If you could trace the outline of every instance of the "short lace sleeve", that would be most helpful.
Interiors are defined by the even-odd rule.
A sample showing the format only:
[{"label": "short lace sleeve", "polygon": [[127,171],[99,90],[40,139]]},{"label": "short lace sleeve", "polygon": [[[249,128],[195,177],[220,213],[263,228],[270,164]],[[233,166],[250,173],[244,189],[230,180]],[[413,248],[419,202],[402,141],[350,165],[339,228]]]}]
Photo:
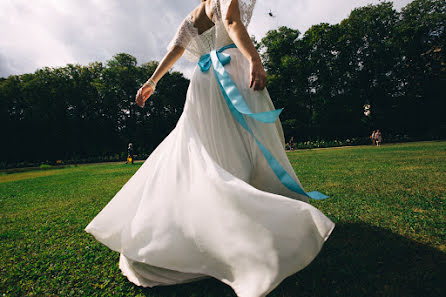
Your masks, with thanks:
[{"label": "short lace sleeve", "polygon": [[191,14],[190,16],[189,14],[183,21],[179,27],[174,37],[169,44],[167,48],[169,50],[173,48],[175,46],[179,46],[186,49],[188,45],[193,38],[198,35],[198,30],[194,27]]},{"label": "short lace sleeve", "polygon": [[[246,27],[249,25],[253,12],[255,4],[256,4],[256,0],[238,0],[241,20],[245,26]],[[230,5],[234,0],[213,0],[216,1],[216,11],[217,17],[218,17],[224,20],[225,19]]]}]

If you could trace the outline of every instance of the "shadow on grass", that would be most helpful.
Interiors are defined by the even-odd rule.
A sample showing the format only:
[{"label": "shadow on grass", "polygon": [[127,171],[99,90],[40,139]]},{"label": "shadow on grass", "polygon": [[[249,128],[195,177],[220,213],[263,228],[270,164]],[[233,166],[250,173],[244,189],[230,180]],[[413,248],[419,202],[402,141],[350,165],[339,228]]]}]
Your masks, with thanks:
[{"label": "shadow on grass", "polygon": [[[286,297],[309,296],[315,297],[338,296],[390,296],[394,297],[401,296],[425,297],[430,296],[446,296],[446,255],[438,250],[413,241],[384,229],[362,224],[338,224],[333,233],[318,256],[307,268],[288,278],[268,296],[273,297]],[[214,279],[210,279],[183,285],[137,290],[147,296],[177,296],[212,297],[235,296],[232,290],[227,286]]]}]

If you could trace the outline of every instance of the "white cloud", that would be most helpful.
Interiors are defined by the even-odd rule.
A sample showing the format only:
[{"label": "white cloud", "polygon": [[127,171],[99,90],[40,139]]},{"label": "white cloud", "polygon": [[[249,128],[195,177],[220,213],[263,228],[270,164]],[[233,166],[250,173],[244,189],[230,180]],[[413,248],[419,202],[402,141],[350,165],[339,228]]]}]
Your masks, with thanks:
[{"label": "white cloud", "polygon": [[[126,52],[136,57],[139,63],[161,59],[165,52],[166,47],[184,17],[198,4],[199,0],[71,0],[0,0],[0,76],[33,72],[38,68],[46,66],[62,66],[68,63],[79,63],[85,65],[94,61],[106,61],[119,52]],[[257,4],[249,31],[259,39],[269,30],[284,25],[297,29],[304,33],[311,25],[323,22],[337,23],[347,16],[353,8],[370,4],[376,4],[380,0],[277,0],[273,1],[257,0]],[[194,66],[182,58],[175,69],[185,72],[188,77]],[[398,9],[410,2],[410,0],[397,0],[394,5]],[[275,14],[275,19],[267,15],[270,10]]]}]

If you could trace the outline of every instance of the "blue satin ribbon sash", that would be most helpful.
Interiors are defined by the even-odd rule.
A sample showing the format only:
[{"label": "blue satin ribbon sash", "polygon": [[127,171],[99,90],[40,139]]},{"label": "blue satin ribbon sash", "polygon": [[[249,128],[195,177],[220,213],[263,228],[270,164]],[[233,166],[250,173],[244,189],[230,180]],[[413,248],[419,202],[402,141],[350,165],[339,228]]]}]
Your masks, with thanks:
[{"label": "blue satin ribbon sash", "polygon": [[283,109],[279,109],[265,112],[253,113],[248,106],[240,92],[226,71],[224,65],[228,64],[231,58],[229,54],[223,53],[224,50],[231,48],[236,48],[236,44],[230,44],[218,50],[214,50],[200,58],[198,64],[202,72],[207,72],[212,66],[221,90],[227,104],[231,112],[239,124],[253,136],[269,165],[282,184],[290,190],[313,199],[321,200],[329,197],[317,191],[305,192],[299,184],[292,178],[278,161],[274,157],[270,152],[257,138],[249,127],[243,115],[247,116],[264,123],[274,123]]}]

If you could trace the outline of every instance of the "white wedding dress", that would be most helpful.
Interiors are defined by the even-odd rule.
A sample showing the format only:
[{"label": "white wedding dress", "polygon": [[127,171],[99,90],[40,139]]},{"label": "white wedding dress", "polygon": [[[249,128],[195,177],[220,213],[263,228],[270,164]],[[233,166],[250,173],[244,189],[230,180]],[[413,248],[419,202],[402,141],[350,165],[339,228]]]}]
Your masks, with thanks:
[{"label": "white wedding dress", "polygon": [[[256,297],[265,296],[285,278],[307,266],[316,256],[334,228],[334,223],[317,209],[309,204],[307,196],[291,191],[281,183],[266,160],[254,138],[235,119],[229,109],[213,71],[202,72],[197,66],[191,79],[183,112],[175,128],[154,151],[109,203],[90,223],[85,230],[111,249],[121,254],[119,267],[132,283],[146,287],[184,283],[207,277],[213,277],[231,286],[239,297]],[[177,45],[186,48],[186,56],[196,61],[203,55],[232,43],[226,31],[222,21],[231,0],[213,0],[213,20],[215,26],[199,35],[190,15],[184,20],[170,46]],[[224,66],[252,111],[261,112],[275,109],[266,90],[256,91],[249,89],[249,63],[236,47],[223,51],[231,57],[230,63]],[[254,134],[296,182],[301,185],[284,151],[284,137],[280,121],[268,124],[246,117],[246,121]],[[242,21],[248,26],[255,2],[239,0]]]}]

